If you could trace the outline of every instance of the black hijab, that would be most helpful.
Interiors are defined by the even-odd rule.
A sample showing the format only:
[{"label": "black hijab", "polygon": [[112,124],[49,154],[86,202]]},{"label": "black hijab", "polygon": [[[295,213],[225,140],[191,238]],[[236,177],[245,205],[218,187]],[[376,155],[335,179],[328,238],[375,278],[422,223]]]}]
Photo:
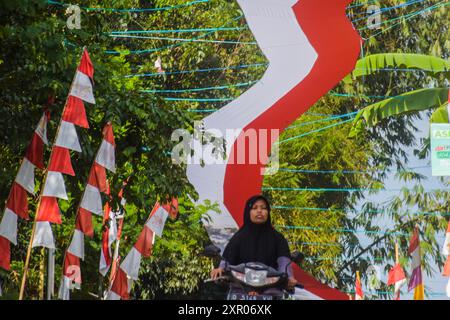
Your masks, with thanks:
[{"label": "black hijab", "polygon": [[[279,232],[274,229],[271,223],[270,210],[270,205],[267,199],[261,195],[257,195],[250,198],[247,202],[244,209],[244,224],[240,229],[230,240],[223,253],[225,260],[232,265],[236,265],[241,263],[254,262],[260,262],[277,269],[277,259],[282,256],[290,258],[290,253],[287,241]],[[257,200],[262,200],[266,202],[268,213],[268,218],[266,222],[262,224],[256,224],[251,221],[250,216],[250,211]]]}]

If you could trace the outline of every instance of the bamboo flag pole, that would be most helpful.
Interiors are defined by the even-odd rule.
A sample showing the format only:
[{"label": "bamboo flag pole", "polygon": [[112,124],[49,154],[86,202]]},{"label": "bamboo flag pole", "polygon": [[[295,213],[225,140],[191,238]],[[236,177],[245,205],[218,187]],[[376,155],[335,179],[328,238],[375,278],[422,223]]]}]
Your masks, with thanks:
[{"label": "bamboo flag pole", "polygon": [[[48,172],[47,168],[44,172],[44,177],[40,192],[38,203],[36,207],[35,217],[34,218],[32,231],[27,251],[21,285],[19,296],[19,300],[23,300],[24,292],[26,284],[26,280],[29,267],[29,263],[31,255],[32,248],[32,244],[34,239],[36,229],[37,217],[40,208],[44,187],[46,183],[48,176]],[[68,100],[73,87],[75,78],[77,73],[75,72],[66,100],[62,113],[63,116],[68,104]],[[52,148],[49,160],[52,156],[54,151],[54,146],[60,130],[62,122],[62,115],[58,126],[52,147]],[[82,53],[85,49],[84,46]]]},{"label": "bamboo flag pole", "polygon": [[399,257],[398,248],[398,244],[396,240],[395,245],[395,260],[397,265],[399,262]]}]

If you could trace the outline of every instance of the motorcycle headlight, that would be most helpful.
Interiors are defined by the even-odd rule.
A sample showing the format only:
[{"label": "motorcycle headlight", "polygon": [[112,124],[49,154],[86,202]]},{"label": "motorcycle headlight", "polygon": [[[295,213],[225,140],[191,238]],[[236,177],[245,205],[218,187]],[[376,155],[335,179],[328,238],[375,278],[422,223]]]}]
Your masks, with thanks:
[{"label": "motorcycle headlight", "polygon": [[266,285],[267,275],[267,270],[256,270],[248,268],[246,268],[245,271],[245,283],[255,287],[262,286]]}]

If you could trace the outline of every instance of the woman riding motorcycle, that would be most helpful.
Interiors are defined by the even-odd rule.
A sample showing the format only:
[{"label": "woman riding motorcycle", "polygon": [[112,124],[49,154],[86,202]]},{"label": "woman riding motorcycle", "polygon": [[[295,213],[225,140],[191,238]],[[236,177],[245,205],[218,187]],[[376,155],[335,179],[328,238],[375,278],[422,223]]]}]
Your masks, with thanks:
[{"label": "woman riding motorcycle", "polygon": [[[242,263],[255,262],[259,262],[271,267],[283,273],[287,271],[288,277],[287,289],[292,289],[297,283],[296,279],[294,278],[290,258],[291,256],[288,243],[282,234],[275,230],[271,224],[270,211],[270,205],[267,199],[261,195],[256,195],[247,200],[244,210],[244,224],[235,235],[231,238],[224,251],[222,256],[225,260],[221,261],[219,267],[211,271],[211,278],[214,280],[221,276],[227,264],[232,265],[238,265]],[[265,292],[267,295],[271,292]]]}]

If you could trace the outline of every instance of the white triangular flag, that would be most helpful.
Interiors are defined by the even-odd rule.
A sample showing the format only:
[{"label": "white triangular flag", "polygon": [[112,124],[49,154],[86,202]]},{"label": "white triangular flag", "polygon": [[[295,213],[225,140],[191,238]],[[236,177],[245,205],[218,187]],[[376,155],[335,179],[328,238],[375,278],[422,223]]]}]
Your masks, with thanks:
[{"label": "white triangular flag", "polygon": [[38,221],[37,223],[36,221],[36,226],[35,235],[33,240],[32,247],[45,247],[51,249],[56,249],[55,246],[53,234],[50,223],[46,222]]},{"label": "white triangular flag", "polygon": [[24,158],[22,162],[21,166],[17,175],[15,181],[31,194],[34,194],[35,185],[34,176],[34,172],[35,166],[25,158]]},{"label": "white triangular flag", "polygon": [[61,199],[68,200],[68,198],[65,187],[64,179],[62,174],[58,172],[49,171],[47,177],[43,192],[43,196],[56,197]]},{"label": "white triangular flag", "polygon": [[89,77],[83,73],[77,70],[76,74],[70,95],[77,97],[89,103],[95,104],[95,98],[93,94],[93,90],[91,81]]},{"label": "white triangular flag", "polygon": [[79,142],[78,137],[74,124],[69,122],[63,121],[61,121],[61,124],[57,139],[55,145],[61,147],[75,151],[80,152],[81,152],[81,147]]},{"label": "white triangular flag", "polygon": [[17,245],[17,214],[16,214],[12,211],[10,209],[6,208],[1,222],[0,225],[0,236],[2,236],[7,239],[12,243],[16,245]]}]

